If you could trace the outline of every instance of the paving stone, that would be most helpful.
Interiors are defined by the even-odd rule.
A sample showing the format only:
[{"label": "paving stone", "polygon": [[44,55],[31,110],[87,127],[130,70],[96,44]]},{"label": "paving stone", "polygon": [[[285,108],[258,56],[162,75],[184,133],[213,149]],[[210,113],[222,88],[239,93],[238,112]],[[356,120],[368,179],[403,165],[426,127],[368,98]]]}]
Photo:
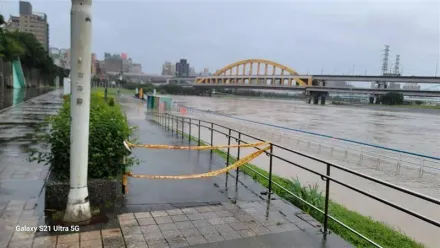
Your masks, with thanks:
[{"label": "paving stone", "polygon": [[139,225],[142,226],[147,225],[151,225],[156,224],[156,223],[153,217],[146,217],[142,218],[138,218],[137,220]]},{"label": "paving stone", "polygon": [[72,243],[60,243],[62,244],[58,243],[56,247],[57,248],[79,248],[79,244],[78,242],[74,242]]},{"label": "paving stone", "polygon": [[232,231],[230,232],[234,231],[230,225],[226,224],[222,224],[220,225],[215,225],[214,227],[217,231],[222,232],[227,232]]},{"label": "paving stone", "polygon": [[95,248],[102,247],[102,243],[101,239],[92,239],[94,240],[81,241],[81,243],[80,247],[83,248]]},{"label": "paving stone", "polygon": [[18,220],[18,225],[21,227],[25,226],[30,227],[37,227],[38,221],[38,219],[29,220],[29,219]]},{"label": "paving stone", "polygon": [[200,213],[194,208],[184,208],[182,209],[181,209],[183,213],[188,214],[195,214]]},{"label": "paving stone", "polygon": [[211,234],[205,234],[203,235],[208,243],[218,242],[226,240],[218,233],[213,233]]},{"label": "paving stone", "polygon": [[226,209],[229,210],[238,209],[238,207],[234,204],[226,202],[224,202],[220,204]]},{"label": "paving stone", "polygon": [[168,215],[172,216],[173,215],[182,215],[185,213],[180,209],[170,209],[172,210],[167,210],[165,211],[169,214]]},{"label": "paving stone", "polygon": [[249,221],[241,222],[250,228],[253,229],[260,227],[263,227],[263,225],[258,222],[257,222],[253,220]]},{"label": "paving stone", "polygon": [[84,232],[80,233],[80,240],[83,241],[93,240],[97,239],[101,239],[101,232],[99,231],[91,231],[87,232]]},{"label": "paving stone", "polygon": [[252,229],[256,234],[257,232],[257,235],[262,235],[271,233],[271,231],[265,227],[263,226],[259,226],[259,227]]},{"label": "paving stone", "polygon": [[208,207],[212,210],[211,211],[215,212],[216,211],[220,211],[227,210],[221,205],[212,205]]},{"label": "paving stone", "polygon": [[37,201],[36,199],[31,199],[27,201],[24,207],[25,210],[28,210],[35,209]]},{"label": "paving stone", "polygon": [[44,236],[42,237],[36,237],[34,240],[33,244],[33,248],[55,248],[56,246],[57,240],[57,236]]},{"label": "paving stone", "polygon": [[189,246],[189,244],[185,238],[181,237],[177,238],[167,239],[168,242],[170,247],[172,248],[177,247],[184,247]]},{"label": "paving stone", "polygon": [[283,224],[282,227],[287,231],[291,231],[300,230],[295,224],[291,223],[286,223],[288,224]]},{"label": "paving stone", "polygon": [[136,219],[134,218],[132,219],[120,219],[119,222],[121,226],[121,227],[126,226],[137,226],[139,225]]},{"label": "paving stone", "polygon": [[234,216],[234,214],[226,210],[222,210],[224,211],[219,211],[215,212],[217,216],[222,217],[230,217]]},{"label": "paving stone", "polygon": [[153,217],[163,217],[168,216],[168,213],[165,211],[160,210],[162,211],[152,211],[151,214]]},{"label": "paving stone", "polygon": [[108,238],[103,238],[103,241],[104,247],[118,247],[125,246],[124,241],[122,237],[106,237]]},{"label": "paving stone", "polygon": [[244,224],[240,222],[236,223],[231,223],[229,224],[233,229],[237,231],[238,230],[242,230],[249,229],[249,227]]},{"label": "paving stone", "polygon": [[141,234],[136,234],[134,235],[124,236],[124,238],[126,245],[132,244],[135,243],[144,242],[144,243],[146,242],[144,236]]},{"label": "paving stone", "polygon": [[174,222],[178,222],[187,221],[189,220],[187,216],[183,214],[181,215],[177,215],[171,216],[171,218]]},{"label": "paving stone", "polygon": [[113,228],[115,229],[109,229],[101,230],[101,233],[103,238],[114,237],[121,237],[121,230],[117,228]]},{"label": "paving stone", "polygon": [[213,219],[208,219],[208,222],[212,225],[214,225],[225,224],[224,220],[221,218],[211,218]]},{"label": "paving stone", "polygon": [[196,207],[197,211],[200,213],[206,212],[210,212],[211,210],[208,206],[205,206],[201,207]]},{"label": "paving stone", "polygon": [[159,226],[157,225],[147,225],[139,227],[141,228],[141,232],[144,233],[156,232],[160,232]]},{"label": "paving stone", "polygon": [[242,222],[254,220],[254,219],[251,215],[245,214],[238,214],[240,215],[235,215],[235,218]]},{"label": "paving stone", "polygon": [[202,234],[197,230],[199,229],[193,228],[187,228],[189,229],[184,229],[180,230],[182,234],[184,237],[188,237]]},{"label": "paving stone", "polygon": [[247,229],[245,230],[240,230],[236,231],[241,235],[241,237],[245,238],[248,237],[252,237],[257,235],[254,231]]},{"label": "paving stone", "polygon": [[136,212],[138,213],[134,213],[135,218],[138,219],[145,218],[149,217],[147,218],[152,218],[152,214],[151,216],[150,212]]},{"label": "paving stone", "polygon": [[265,228],[269,229],[270,232],[275,233],[287,231],[280,225],[270,225],[272,226],[268,226]]},{"label": "paving stone", "polygon": [[151,241],[147,241],[148,247],[149,248],[168,248],[170,247],[165,239],[161,239],[159,240]]},{"label": "paving stone", "polygon": [[204,212],[200,214],[206,219],[219,218],[219,216],[213,212]]},{"label": "paving stone", "polygon": [[11,241],[8,247],[11,248],[31,248],[33,240],[31,239],[24,239],[20,240],[11,240]]},{"label": "paving stone", "polygon": [[167,223],[169,224],[160,224],[158,225],[161,231],[164,232],[162,231],[176,230],[178,229],[176,225],[177,224],[171,223]]},{"label": "paving stone", "polygon": [[184,221],[182,222],[175,222],[175,226],[176,225],[178,229],[182,229],[193,228],[195,227],[191,221]]},{"label": "paving stone", "polygon": [[163,231],[162,233],[165,239],[171,239],[176,238],[183,237],[182,233],[178,230],[177,229],[175,230]]},{"label": "paving stone", "polygon": [[78,233],[72,233],[74,234],[59,235],[58,237],[58,241],[56,242],[61,243],[66,243],[79,242],[79,235]]},{"label": "paving stone", "polygon": [[143,234],[144,237],[147,242],[148,244],[149,242],[150,241],[158,241],[164,239],[164,238],[163,234],[159,231],[157,232],[148,232]]},{"label": "paving stone", "polygon": [[187,214],[188,219],[191,220],[201,220],[205,218],[199,213],[195,214]]},{"label": "paving stone", "polygon": [[37,217],[38,219],[38,216],[35,216],[38,214],[34,211],[36,210],[24,210],[21,215],[20,219],[26,220],[27,219],[32,219],[32,217]]},{"label": "paving stone", "polygon": [[222,218],[225,223],[231,223],[240,222],[239,220],[234,217],[225,217],[223,218]]},{"label": "paving stone", "polygon": [[17,231],[15,231],[12,236],[11,241],[20,240],[33,239],[34,237],[34,232]]},{"label": "paving stone", "polygon": [[124,236],[129,236],[135,234],[141,234],[141,230],[139,226],[131,226],[129,227],[122,227],[122,232]]},{"label": "paving stone", "polygon": [[227,240],[237,239],[241,238],[240,234],[238,232],[234,231],[229,231],[231,232],[220,232],[221,236]]},{"label": "paving stone", "polygon": [[173,223],[172,219],[168,216],[165,216],[161,217],[154,217],[155,220],[157,224],[162,224]]},{"label": "paving stone", "polygon": [[125,214],[118,215],[118,219],[120,220],[125,219],[134,219],[135,217],[133,213],[123,213]]},{"label": "paving stone", "polygon": [[218,233],[218,232],[214,226],[204,226],[206,227],[201,227],[197,228],[200,233],[203,234],[207,234]]},{"label": "paving stone", "polygon": [[202,244],[207,243],[206,239],[201,235],[196,235],[198,236],[191,236],[186,238],[189,244],[192,245]]},{"label": "paving stone", "polygon": [[[144,241],[140,242],[137,242],[126,244],[126,247],[129,248],[148,248],[147,243]],[[96,246],[95,248],[97,248]]]},{"label": "paving stone", "polygon": [[199,220],[191,221],[194,226],[197,227],[201,227],[208,226],[212,225],[207,221],[209,220],[203,219],[201,220]]}]

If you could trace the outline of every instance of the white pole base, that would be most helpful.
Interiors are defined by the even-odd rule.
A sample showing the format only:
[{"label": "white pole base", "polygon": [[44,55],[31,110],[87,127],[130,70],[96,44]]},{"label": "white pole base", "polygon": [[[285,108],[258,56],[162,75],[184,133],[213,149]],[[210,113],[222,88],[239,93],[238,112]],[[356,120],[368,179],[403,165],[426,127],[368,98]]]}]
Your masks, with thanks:
[{"label": "white pole base", "polygon": [[90,204],[88,198],[88,190],[86,186],[82,188],[71,188],[69,192],[67,205],[63,221],[68,222],[74,223],[81,222],[89,220],[92,216],[91,217]]}]

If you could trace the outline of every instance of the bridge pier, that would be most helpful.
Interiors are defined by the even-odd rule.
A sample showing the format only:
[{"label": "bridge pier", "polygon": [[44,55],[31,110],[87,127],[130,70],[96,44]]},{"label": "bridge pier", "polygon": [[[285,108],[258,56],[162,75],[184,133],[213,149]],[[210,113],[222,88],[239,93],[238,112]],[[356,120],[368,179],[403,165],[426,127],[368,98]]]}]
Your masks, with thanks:
[{"label": "bridge pier", "polygon": [[322,92],[314,91],[310,91],[309,93],[308,91],[308,96],[306,100],[307,102],[307,103],[311,104],[313,100],[313,104],[318,104],[325,105],[326,101],[326,97],[330,94],[327,92]]}]

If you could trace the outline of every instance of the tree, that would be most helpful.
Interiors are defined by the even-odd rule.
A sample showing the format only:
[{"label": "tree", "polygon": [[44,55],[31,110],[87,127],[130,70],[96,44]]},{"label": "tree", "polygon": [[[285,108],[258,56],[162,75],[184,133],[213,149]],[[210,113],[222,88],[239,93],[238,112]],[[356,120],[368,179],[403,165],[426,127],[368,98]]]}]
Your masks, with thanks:
[{"label": "tree", "polygon": [[404,98],[403,94],[395,92],[388,92],[380,97],[380,100],[382,104],[393,105],[400,105],[404,103]]}]

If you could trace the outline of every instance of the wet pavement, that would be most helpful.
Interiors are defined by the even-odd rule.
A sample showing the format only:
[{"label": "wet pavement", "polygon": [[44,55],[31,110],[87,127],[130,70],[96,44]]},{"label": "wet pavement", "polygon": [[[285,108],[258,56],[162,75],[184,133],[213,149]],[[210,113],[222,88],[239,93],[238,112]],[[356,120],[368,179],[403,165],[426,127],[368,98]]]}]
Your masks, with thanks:
[{"label": "wet pavement", "polygon": [[[346,242],[333,234],[329,236],[327,242],[323,242],[320,224],[297,208],[274,196],[268,208],[265,196],[259,193],[266,190],[250,178],[241,174],[237,186],[232,173],[225,188],[225,175],[209,179],[187,180],[165,180],[129,179],[129,191],[125,201],[124,214],[119,215],[117,219],[108,225],[102,225],[99,231],[80,227],[80,233],[57,233],[49,237],[43,233],[15,230],[17,226],[35,227],[42,223],[44,202],[41,202],[44,182],[49,168],[33,163],[29,163],[25,154],[26,148],[38,145],[31,137],[33,128],[28,125],[40,123],[43,117],[55,113],[62,103],[59,92],[52,92],[10,109],[0,114],[1,120],[0,138],[2,143],[0,161],[1,168],[0,199],[0,247],[160,247],[207,246],[214,243],[218,247],[254,247],[255,242],[260,241],[270,247],[319,247],[350,247]],[[224,167],[225,161],[208,151],[170,151],[138,149],[134,150],[134,155],[139,157],[141,164],[133,168],[133,173],[145,173],[171,175],[200,173]],[[156,123],[145,119],[144,108],[136,99],[122,98],[124,107],[131,125],[138,125],[139,143],[147,143],[180,145],[188,142],[165,130]],[[26,120],[32,112],[37,118]]]},{"label": "wet pavement", "polygon": [[40,146],[34,137],[36,127],[41,124],[45,117],[56,113],[62,103],[60,95],[61,91],[52,91],[11,107],[0,112],[0,215],[0,247],[5,247],[13,234],[17,223],[34,226],[43,214],[42,204],[38,204],[38,199],[42,192],[45,180],[48,173],[48,167],[37,163],[28,161],[28,149]]},{"label": "wet pavement", "polygon": [[0,112],[5,109],[11,107],[11,106],[19,104],[30,99],[46,93],[52,90],[53,89],[47,88],[34,88],[14,89],[0,88]]}]

